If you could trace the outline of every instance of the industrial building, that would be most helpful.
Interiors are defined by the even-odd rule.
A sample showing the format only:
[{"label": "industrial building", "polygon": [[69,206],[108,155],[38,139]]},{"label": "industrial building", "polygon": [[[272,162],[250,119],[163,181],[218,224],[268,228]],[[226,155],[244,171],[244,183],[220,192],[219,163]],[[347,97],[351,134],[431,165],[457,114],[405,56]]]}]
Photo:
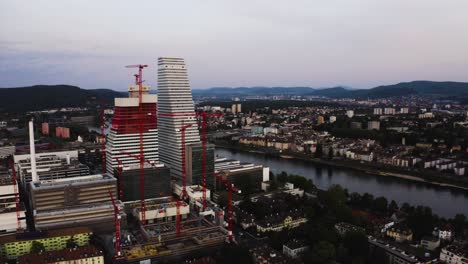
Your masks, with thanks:
[{"label": "industrial building", "polygon": [[[89,175],[90,174],[89,167],[79,162],[78,157],[78,151],[74,150],[67,151],[43,153],[36,154],[36,161],[37,173],[41,181],[42,180],[47,180],[67,178]],[[22,183],[25,184],[31,182],[32,180],[31,159],[29,154],[25,154],[23,155],[15,155],[14,160]]]},{"label": "industrial building", "polygon": [[160,147],[160,153],[161,161],[171,169],[171,174],[177,179],[182,179],[182,127],[186,125],[191,125],[184,130],[185,136],[185,144],[189,145],[200,142],[200,138],[193,100],[188,78],[186,65],[183,58],[171,58],[166,57],[158,59],[158,120]]},{"label": "industrial building", "polygon": [[[243,162],[237,160],[233,160],[224,158],[217,158],[215,161],[215,172],[222,176],[226,180],[232,183],[236,186],[242,189],[242,185],[246,182],[250,182],[254,188],[260,190],[262,186],[262,182],[268,182],[270,172],[269,168],[262,165],[256,165],[251,163]],[[220,188],[224,190],[224,187],[218,181],[214,190],[220,189]],[[247,190],[243,190],[244,192]]]},{"label": "industrial building", "polygon": [[[79,225],[84,226],[89,226],[96,232],[113,229],[114,219],[114,209],[110,197],[109,192],[111,192],[113,197],[117,197],[116,180],[114,177],[107,175],[91,175],[77,177],[35,182],[30,182],[30,202],[33,212],[33,218],[36,230],[46,230],[51,228],[68,227]],[[124,207],[119,201],[119,205],[122,209]]]},{"label": "industrial building", "polygon": [[[186,177],[188,185],[202,185],[202,179],[203,175],[202,166],[203,163],[202,158],[202,151],[203,151],[201,143],[195,143],[190,145],[186,145]],[[206,160],[207,184],[208,188],[212,188],[214,183],[214,177],[208,172],[212,172],[215,170],[214,165],[214,145],[210,144],[206,144]]]}]

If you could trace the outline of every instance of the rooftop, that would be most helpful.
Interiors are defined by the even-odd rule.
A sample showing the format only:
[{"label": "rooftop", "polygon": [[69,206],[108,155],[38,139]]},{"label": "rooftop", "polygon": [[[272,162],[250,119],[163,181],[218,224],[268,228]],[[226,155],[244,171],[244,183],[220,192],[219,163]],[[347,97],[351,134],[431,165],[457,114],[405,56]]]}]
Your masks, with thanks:
[{"label": "rooftop", "polygon": [[85,247],[67,248],[62,250],[43,252],[37,253],[33,253],[19,257],[17,263],[22,264],[33,264],[62,262],[65,261],[78,260],[86,258],[90,258],[104,255],[103,251],[98,249],[93,246],[83,246]]},{"label": "rooftop", "polygon": [[71,228],[55,229],[46,231],[38,232],[34,232],[20,233],[3,236],[0,236],[0,244],[11,243],[11,242],[32,240],[39,239],[49,238],[53,237],[70,236],[78,234],[88,233],[92,233],[92,230],[88,227],[73,227]]}]

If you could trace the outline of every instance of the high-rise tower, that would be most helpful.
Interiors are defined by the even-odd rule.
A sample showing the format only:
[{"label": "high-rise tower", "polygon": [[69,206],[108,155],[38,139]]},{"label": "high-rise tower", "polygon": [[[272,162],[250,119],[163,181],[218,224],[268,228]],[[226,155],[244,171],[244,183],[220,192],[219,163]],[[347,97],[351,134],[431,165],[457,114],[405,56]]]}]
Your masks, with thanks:
[{"label": "high-rise tower", "polygon": [[182,133],[181,129],[182,125],[192,125],[185,130],[185,145],[200,143],[197,120],[194,109],[194,104],[188,78],[186,65],[183,58],[173,58],[163,57],[158,59],[158,124],[160,143],[160,157],[162,162],[170,167],[172,176],[180,179],[182,176]]},{"label": "high-rise tower", "polygon": [[140,156],[140,145],[139,124],[140,118],[143,126],[143,151],[145,160],[153,161],[157,163],[159,161],[158,146],[158,133],[156,121],[157,117],[157,95],[149,94],[149,86],[143,84],[142,103],[143,118],[140,117],[139,110],[138,85],[131,85],[129,88],[129,98],[116,98],[114,116],[112,122],[112,126],[107,137],[106,148],[106,165],[108,173],[114,175],[114,172],[118,165],[117,158],[121,161],[124,166],[137,167],[140,159],[134,158]]}]

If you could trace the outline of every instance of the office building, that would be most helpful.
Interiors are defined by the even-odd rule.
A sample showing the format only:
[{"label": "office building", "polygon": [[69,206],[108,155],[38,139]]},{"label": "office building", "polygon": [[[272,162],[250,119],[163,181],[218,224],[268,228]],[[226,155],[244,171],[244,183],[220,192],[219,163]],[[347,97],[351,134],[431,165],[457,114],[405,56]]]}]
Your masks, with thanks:
[{"label": "office building", "polygon": [[158,121],[160,144],[160,153],[161,161],[170,168],[172,176],[180,180],[182,176],[182,133],[181,126],[192,125],[185,130],[185,142],[187,146],[196,143],[200,143],[200,136],[198,130],[198,124],[194,109],[194,104],[188,78],[186,65],[183,58],[170,58],[164,57],[158,59]]},{"label": "office building", "polygon": [[[168,168],[162,164],[151,165],[145,162],[143,171],[144,175],[144,191],[145,199],[158,198],[156,197],[166,196],[171,194],[171,181],[170,172]],[[120,180],[122,180],[122,193],[123,195],[122,202],[136,201],[141,199],[140,189],[141,191],[140,176],[140,165],[127,165],[122,167],[122,175],[118,177],[117,169],[114,169],[114,175]]]},{"label": "office building", "polygon": [[[186,145],[186,173],[187,185],[202,185],[202,176],[203,178],[202,166],[203,162],[202,157],[202,143],[195,143],[197,144]],[[215,171],[214,164],[214,145],[210,144],[206,144],[206,176],[207,184],[210,188],[214,180],[214,176],[210,174]]]},{"label": "office building", "polygon": [[[66,151],[43,153],[39,153],[35,155],[36,161],[37,174],[40,180],[49,180],[74,177],[79,176],[85,176],[90,174],[89,167],[83,164],[78,161],[78,151],[74,150]],[[20,181],[24,184],[29,183],[32,179],[32,169],[30,155],[28,154],[21,155],[15,155],[14,159]]]},{"label": "office building", "polygon": [[121,161],[123,165],[130,166],[139,165],[140,162],[138,158],[140,154],[140,121],[143,129],[143,154],[145,160],[158,163],[159,159],[157,119],[157,95],[149,94],[150,87],[144,84],[142,88],[142,116],[140,116],[139,109],[139,85],[132,85],[128,87],[129,98],[115,98],[115,109],[111,127],[107,136],[106,147],[106,168],[107,172],[113,175],[118,165],[117,159]]},{"label": "office building", "polygon": [[[215,172],[219,174],[226,180],[232,183],[239,188],[247,187],[253,190],[260,191],[262,188],[262,183],[269,181],[269,176],[270,172],[269,168],[262,165],[258,165],[246,162],[241,162],[241,161],[223,158],[217,158],[215,161]],[[226,188],[217,180],[215,188],[211,187],[214,191],[219,189],[223,190]],[[249,183],[250,186],[242,186],[246,183]]]},{"label": "office building", "polygon": [[[30,182],[29,193],[30,191],[30,203],[33,214],[34,223],[36,230],[46,230],[56,228],[60,228],[77,226],[87,226],[91,228],[96,232],[105,231],[110,231],[114,229],[114,211],[109,192],[110,191],[113,197],[117,197],[116,179],[108,175],[91,175],[46,181]],[[122,210],[123,206],[118,200],[118,205]]]}]

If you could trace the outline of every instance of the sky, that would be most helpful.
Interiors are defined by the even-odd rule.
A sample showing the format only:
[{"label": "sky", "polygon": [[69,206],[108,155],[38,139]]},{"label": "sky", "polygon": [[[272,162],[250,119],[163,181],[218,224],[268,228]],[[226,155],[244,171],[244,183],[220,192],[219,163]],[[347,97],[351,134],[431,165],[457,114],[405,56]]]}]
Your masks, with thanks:
[{"label": "sky", "polygon": [[144,73],[145,82],[156,88],[157,57],[172,56],[185,58],[192,88],[252,86],[308,86],[318,88],[342,85],[357,88],[370,88],[375,86],[413,80],[468,81],[468,0],[255,0],[174,0],[170,1],[146,0],[133,1],[123,0],[14,0],[0,0],[0,87],[15,87],[39,84],[70,84],[89,89],[104,88],[123,90],[133,81],[134,69],[123,68],[129,64],[149,64]]}]

